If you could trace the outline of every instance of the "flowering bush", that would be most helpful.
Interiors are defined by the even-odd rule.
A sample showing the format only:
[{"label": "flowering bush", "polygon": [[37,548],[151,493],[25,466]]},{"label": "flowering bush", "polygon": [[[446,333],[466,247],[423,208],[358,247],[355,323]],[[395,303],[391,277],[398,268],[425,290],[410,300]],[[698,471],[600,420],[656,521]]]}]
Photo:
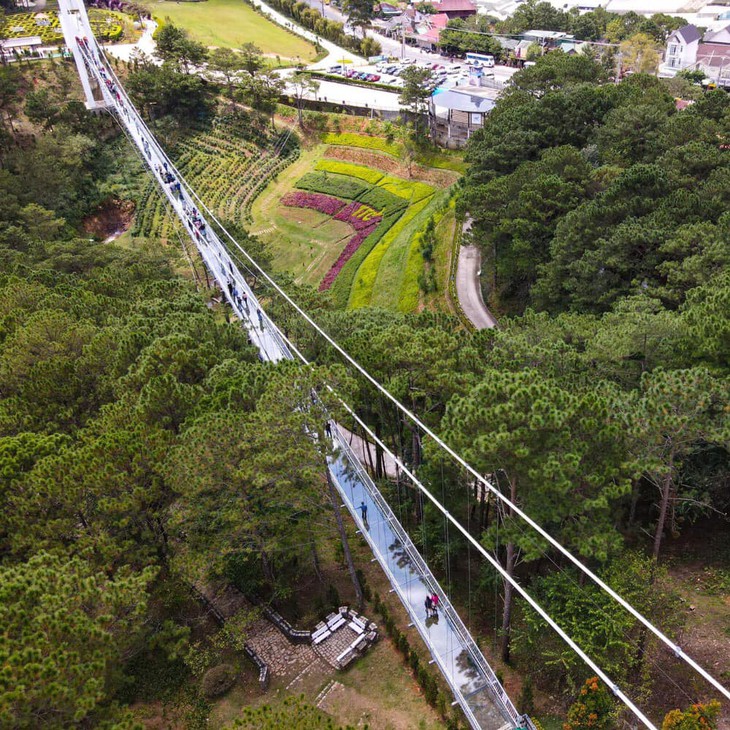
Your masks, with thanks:
[{"label": "flowering bush", "polygon": [[340,210],[338,214],[334,216],[335,219],[350,224],[356,230],[373,229],[382,219],[382,214],[372,208],[357,201],[354,201]]},{"label": "flowering bush", "polygon": [[434,188],[426,184],[414,181],[407,181],[397,177],[386,176],[377,184],[387,191],[399,197],[411,201],[409,202],[416,202],[434,194]]},{"label": "flowering bush", "polygon": [[317,193],[305,192],[292,192],[283,197],[281,201],[285,206],[306,208],[315,210],[330,216],[334,216],[342,210],[345,205],[345,201],[330,196]]},{"label": "flowering bush", "polygon": [[361,230],[349,240],[345,248],[336,261],[328,271],[319,286],[319,291],[324,291],[330,288],[344,266],[352,256],[373,231],[373,227],[369,227]]},{"label": "flowering bush", "polygon": [[614,703],[605,685],[596,677],[590,677],[585,683],[578,698],[568,710],[568,722],[563,725],[564,730],[607,730],[611,727],[614,727],[613,718]]},{"label": "flowering bush", "polygon": [[662,724],[662,730],[713,730],[718,727],[717,721],[721,706],[719,702],[713,700],[706,704],[694,704],[686,711],[674,710],[667,714]]}]

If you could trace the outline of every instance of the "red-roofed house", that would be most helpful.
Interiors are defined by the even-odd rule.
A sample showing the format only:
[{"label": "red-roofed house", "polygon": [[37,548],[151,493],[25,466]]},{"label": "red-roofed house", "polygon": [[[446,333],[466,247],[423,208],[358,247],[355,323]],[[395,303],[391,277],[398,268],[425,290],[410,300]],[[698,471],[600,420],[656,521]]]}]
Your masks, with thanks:
[{"label": "red-roofed house", "polygon": [[462,18],[466,18],[476,14],[477,10],[475,4],[470,0],[441,0],[441,2],[433,2],[432,4],[438,13],[444,13],[449,19]]},{"label": "red-roofed house", "polygon": [[416,44],[422,48],[434,49],[438,46],[441,31],[446,27],[449,20],[448,16],[444,13],[438,13],[434,14],[423,14],[414,19],[412,31],[407,33],[407,36],[415,40]]}]

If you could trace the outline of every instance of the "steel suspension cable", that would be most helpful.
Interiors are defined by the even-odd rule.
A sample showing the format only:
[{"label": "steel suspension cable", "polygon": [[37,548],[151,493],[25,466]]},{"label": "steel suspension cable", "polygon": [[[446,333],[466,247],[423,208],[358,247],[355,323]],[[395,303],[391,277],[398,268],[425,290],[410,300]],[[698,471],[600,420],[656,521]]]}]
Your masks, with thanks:
[{"label": "steel suspension cable", "polygon": [[[431,430],[413,411],[403,404],[306,313],[247,252],[230,233],[194,190],[189,188],[191,195],[225,235],[279,295],[334,349],[355,369],[440,447],[469,472],[492,493],[575,565],[588,577],[647,628],[679,657],[712,685],[730,701],[730,691],[726,688],[638,611],[522,510],[498,490],[453,449]],[[155,146],[161,157],[165,159],[176,172],[179,180],[183,178],[140,116],[135,115],[149,136],[149,143]],[[117,82],[120,93],[124,95],[131,108],[136,111],[110,66],[105,62],[107,70]],[[428,493],[428,498],[434,501],[443,510],[437,501]],[[521,595],[524,590],[514,585]],[[533,599],[527,597],[528,602],[532,605]],[[550,625],[558,626],[549,618]],[[488,559],[491,563],[494,559],[489,555]],[[457,523],[458,528],[463,531],[463,527]],[[99,48],[94,38],[94,47]],[[580,657],[586,656],[578,650]],[[105,94],[104,84],[100,85]],[[404,472],[411,476],[409,470]]]}]

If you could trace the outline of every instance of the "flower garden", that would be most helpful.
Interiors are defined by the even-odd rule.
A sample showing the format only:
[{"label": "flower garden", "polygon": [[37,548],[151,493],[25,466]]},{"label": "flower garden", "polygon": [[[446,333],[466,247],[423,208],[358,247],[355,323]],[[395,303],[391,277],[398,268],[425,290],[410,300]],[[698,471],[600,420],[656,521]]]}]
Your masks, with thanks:
[{"label": "flower garden", "polygon": [[[3,38],[12,39],[22,38],[30,36],[40,36],[43,45],[55,46],[64,42],[57,12],[53,11],[34,13],[22,13],[7,15],[0,25],[0,33]],[[123,38],[125,24],[129,21],[120,13],[101,9],[91,8],[88,13],[90,23],[95,34],[98,38],[113,42]]]},{"label": "flower garden", "polygon": [[[412,245],[410,230],[440,196],[435,188],[421,181],[403,179],[374,168],[338,159],[323,157],[314,164],[314,170],[306,173],[295,181],[296,191],[284,195],[279,202],[282,207],[314,210],[334,220],[347,223],[353,231],[334,261],[319,282],[319,291],[329,290],[336,305],[342,308],[364,306],[372,303],[377,292],[379,276],[390,263],[389,258],[397,260],[397,272],[406,276],[392,285],[402,292],[398,299],[398,307],[407,311],[416,307],[418,296],[417,278],[422,266],[419,248]],[[382,140],[354,135],[337,135],[338,140],[373,140],[381,147],[388,144]]]}]

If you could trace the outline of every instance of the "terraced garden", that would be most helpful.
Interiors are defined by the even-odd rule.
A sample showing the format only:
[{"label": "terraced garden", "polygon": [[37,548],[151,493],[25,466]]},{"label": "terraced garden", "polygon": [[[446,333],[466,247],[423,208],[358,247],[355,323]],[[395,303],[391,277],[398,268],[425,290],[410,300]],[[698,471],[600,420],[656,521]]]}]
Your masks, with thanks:
[{"label": "terraced garden", "polygon": [[[250,126],[241,120],[223,118],[210,125],[201,125],[177,143],[171,151],[171,156],[185,177],[217,216],[247,226],[250,222],[250,211],[253,201],[271,179],[295,160],[299,153],[298,146],[292,136],[281,152],[277,154],[287,134],[275,133]],[[140,199],[132,235],[136,237],[155,237],[165,240],[173,236],[173,223],[166,211],[166,201],[159,193],[156,183],[150,178]]]},{"label": "terraced garden", "polygon": [[[330,292],[336,305],[342,308],[354,308],[371,305],[412,312],[425,304],[424,271],[432,266],[434,286],[445,283],[447,256],[431,257],[432,265],[424,259],[422,236],[417,235],[432,217],[437,224],[448,202],[448,189],[458,178],[453,172],[429,169],[419,165],[411,166],[412,179],[397,157],[398,148],[384,139],[349,133],[325,136],[325,141],[333,144],[307,151],[280,179],[270,184],[253,206],[254,231],[260,235],[272,250],[275,265],[293,274],[300,281]],[[350,228],[343,232],[343,222]]]}]

